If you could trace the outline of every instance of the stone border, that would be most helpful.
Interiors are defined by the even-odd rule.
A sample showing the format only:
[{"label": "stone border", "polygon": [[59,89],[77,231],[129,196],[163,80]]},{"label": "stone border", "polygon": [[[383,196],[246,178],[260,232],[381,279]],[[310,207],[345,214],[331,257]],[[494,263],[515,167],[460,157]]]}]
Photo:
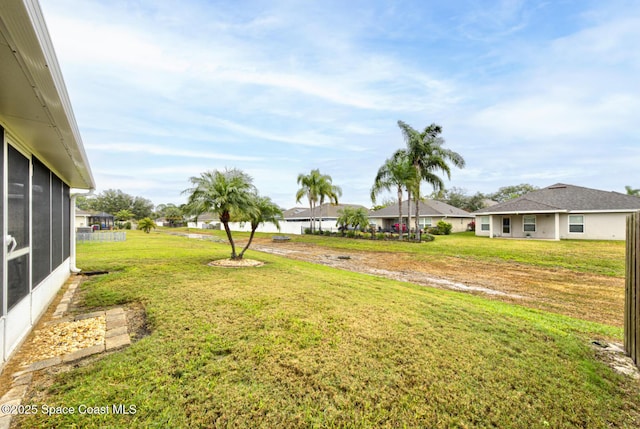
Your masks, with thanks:
[{"label": "stone border", "polygon": [[[24,397],[30,386],[34,372],[64,363],[69,363],[89,356],[107,351],[113,351],[131,344],[125,311],[121,306],[110,310],[93,312],[75,317],[75,321],[100,316],[105,316],[106,322],[106,327],[104,343],[84,348],[68,354],[32,363],[24,370],[14,373],[11,388],[0,399],[0,407],[7,405],[13,407],[20,406]],[[63,296],[51,318],[60,319],[68,310],[77,287],[80,283],[80,279],[74,279]],[[11,419],[14,414],[6,413],[0,409],[0,429],[10,429]]]}]

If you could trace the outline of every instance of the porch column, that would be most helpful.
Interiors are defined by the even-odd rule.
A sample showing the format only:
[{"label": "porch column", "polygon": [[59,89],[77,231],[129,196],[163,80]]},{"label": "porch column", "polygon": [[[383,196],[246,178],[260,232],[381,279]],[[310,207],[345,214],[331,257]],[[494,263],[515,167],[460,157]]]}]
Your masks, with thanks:
[{"label": "porch column", "polygon": [[493,227],[493,215],[489,215],[489,234],[490,238],[494,238]]},{"label": "porch column", "polygon": [[560,215],[557,211],[555,214],[555,224],[554,239],[558,241],[560,240]]}]

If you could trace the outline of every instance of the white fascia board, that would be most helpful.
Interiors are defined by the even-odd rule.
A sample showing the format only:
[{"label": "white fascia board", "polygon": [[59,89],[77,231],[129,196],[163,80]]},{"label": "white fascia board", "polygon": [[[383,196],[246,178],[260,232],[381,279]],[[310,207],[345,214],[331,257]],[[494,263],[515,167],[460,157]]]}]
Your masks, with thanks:
[{"label": "white fascia board", "polygon": [[593,214],[594,213],[633,213],[639,211],[640,211],[640,208],[636,209],[622,209],[600,210],[572,210],[567,212],[570,213],[577,213],[575,214],[589,213]]},{"label": "white fascia board", "polygon": [[495,215],[520,215],[525,214],[529,215],[540,214],[568,213],[568,210],[535,210],[531,211],[515,211],[493,212],[488,212],[480,213],[473,215],[476,217]]}]

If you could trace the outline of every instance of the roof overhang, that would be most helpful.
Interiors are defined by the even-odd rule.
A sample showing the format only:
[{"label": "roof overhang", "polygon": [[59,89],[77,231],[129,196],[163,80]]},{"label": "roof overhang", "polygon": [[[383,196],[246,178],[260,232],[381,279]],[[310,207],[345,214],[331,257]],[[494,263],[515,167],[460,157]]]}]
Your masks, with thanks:
[{"label": "roof overhang", "polygon": [[525,215],[542,214],[567,213],[570,211],[566,210],[532,210],[530,211],[509,211],[487,212],[483,212],[474,214],[475,217],[481,216],[500,215],[520,215],[527,214]]},{"label": "roof overhang", "polygon": [[477,213],[473,215],[477,217],[479,216],[502,215],[523,215],[546,214],[552,214],[556,213],[563,214],[575,214],[600,213],[604,214],[613,213],[632,213],[639,210],[627,209],[613,209],[609,210],[543,210],[521,211],[509,211],[487,212]]},{"label": "roof overhang", "polygon": [[0,122],[4,128],[70,186],[79,189],[95,189],[95,184],[57,59],[37,0],[1,0],[0,5]]}]

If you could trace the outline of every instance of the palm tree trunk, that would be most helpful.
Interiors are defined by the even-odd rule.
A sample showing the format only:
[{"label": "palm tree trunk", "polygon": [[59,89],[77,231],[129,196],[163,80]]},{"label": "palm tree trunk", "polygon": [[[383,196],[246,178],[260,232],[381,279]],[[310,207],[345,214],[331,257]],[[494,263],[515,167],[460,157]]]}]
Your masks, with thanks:
[{"label": "palm tree trunk", "polygon": [[259,224],[254,225],[253,224],[248,242],[244,248],[242,250],[238,256],[237,259],[243,259],[244,254],[251,244],[254,237],[255,232]]},{"label": "palm tree trunk", "polygon": [[228,223],[228,214],[227,216],[223,215],[222,217],[221,215],[221,221],[223,224],[227,237],[232,248],[231,260],[232,259],[237,259],[235,244],[233,240],[232,236]]},{"label": "palm tree trunk", "polygon": [[398,188],[399,217],[398,229],[399,235],[399,240],[403,240],[402,223],[403,222],[402,215],[402,189],[400,185]]},{"label": "palm tree trunk", "polygon": [[419,204],[420,200],[419,193],[419,189],[417,190],[417,194],[415,197],[416,208],[415,213],[415,224],[416,234],[415,232],[416,241],[420,242],[421,240],[421,235],[419,227]]},{"label": "palm tree trunk", "polygon": [[409,188],[407,189],[408,199],[408,210],[407,221],[408,237],[410,238],[411,214],[411,192]]}]

